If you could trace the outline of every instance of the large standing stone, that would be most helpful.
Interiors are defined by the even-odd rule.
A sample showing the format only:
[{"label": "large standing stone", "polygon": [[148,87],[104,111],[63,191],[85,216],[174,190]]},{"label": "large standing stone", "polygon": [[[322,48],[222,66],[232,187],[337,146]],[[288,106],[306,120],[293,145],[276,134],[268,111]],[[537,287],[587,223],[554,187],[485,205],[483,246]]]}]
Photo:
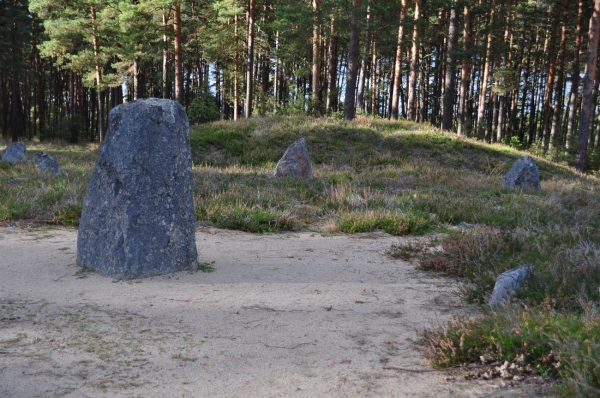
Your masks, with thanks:
[{"label": "large standing stone", "polygon": [[65,171],[50,155],[43,151],[39,151],[34,154],[34,163],[37,171],[41,174],[68,175]]},{"label": "large standing stone", "polygon": [[301,138],[293,143],[286,151],[277,164],[274,175],[277,177],[282,177],[288,175],[295,178],[304,178],[313,179],[311,162],[307,148],[305,138]]},{"label": "large standing stone", "polygon": [[490,306],[494,306],[510,302],[515,293],[522,285],[524,281],[533,275],[534,265],[531,264],[527,265],[523,265],[505,272],[498,277],[495,284],[489,303]]},{"label": "large standing stone", "polygon": [[26,152],[26,147],[24,142],[18,142],[8,146],[5,150],[2,156],[2,161],[12,163],[16,163],[25,162],[28,160]]},{"label": "large standing stone", "polygon": [[188,121],[184,108],[175,101],[150,98],[121,105],[111,110],[105,139],[101,146],[98,158],[85,196],[78,236],[77,265],[94,270],[103,275],[121,279],[130,279],[163,274],[177,271],[197,269],[197,252],[195,242],[195,218],[193,200],[191,159]]},{"label": "large standing stone", "polygon": [[504,180],[503,187],[512,189],[515,188],[541,189],[538,171],[537,167],[534,161],[531,157],[527,156],[519,159],[514,163],[510,171],[506,175]]}]

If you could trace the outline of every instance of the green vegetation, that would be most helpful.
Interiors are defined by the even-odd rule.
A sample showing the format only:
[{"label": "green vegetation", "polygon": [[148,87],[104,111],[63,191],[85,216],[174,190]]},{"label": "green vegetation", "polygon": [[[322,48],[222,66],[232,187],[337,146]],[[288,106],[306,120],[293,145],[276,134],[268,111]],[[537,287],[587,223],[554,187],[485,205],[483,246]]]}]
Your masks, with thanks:
[{"label": "green vegetation", "polygon": [[[486,304],[498,274],[522,264],[535,264],[535,276],[517,294],[517,305],[507,309],[485,310],[477,318],[458,318],[451,324],[424,332],[425,352],[434,365],[442,367],[478,361],[481,355],[500,362],[522,356],[527,366],[542,375],[562,377],[566,382],[560,387],[563,395],[595,395],[600,387],[600,373],[596,364],[600,361],[600,318],[596,306],[600,298],[600,182],[593,177],[580,177],[564,166],[537,159],[543,191],[523,191],[502,189],[503,177],[517,158],[526,154],[508,146],[487,144],[440,133],[415,124],[363,118],[353,122],[303,117],[272,117],[201,125],[192,127],[193,185],[197,220],[214,226],[253,232],[271,232],[307,229],[323,233],[384,231],[396,235],[444,232],[443,237],[420,244],[391,246],[389,255],[416,263],[424,270],[460,277],[459,295],[469,302]],[[38,177],[32,164],[0,166],[0,222],[27,222],[77,226],[82,200],[96,154],[96,149],[33,144],[29,146],[46,150],[63,165],[69,177]],[[293,141],[305,136],[313,164],[314,180],[275,179],[272,174],[279,157]],[[200,264],[199,269],[207,273],[213,270],[210,264]]]},{"label": "green vegetation", "polygon": [[[42,150],[47,152],[56,159],[67,172],[69,176],[51,176],[38,174],[32,161],[22,164],[16,164],[0,163],[0,225],[5,222],[21,222],[78,226],[84,196],[97,154],[97,145],[84,146],[66,146],[47,144],[27,143],[28,149],[28,156],[31,160],[35,151]],[[3,150],[6,145],[0,145]]]}]

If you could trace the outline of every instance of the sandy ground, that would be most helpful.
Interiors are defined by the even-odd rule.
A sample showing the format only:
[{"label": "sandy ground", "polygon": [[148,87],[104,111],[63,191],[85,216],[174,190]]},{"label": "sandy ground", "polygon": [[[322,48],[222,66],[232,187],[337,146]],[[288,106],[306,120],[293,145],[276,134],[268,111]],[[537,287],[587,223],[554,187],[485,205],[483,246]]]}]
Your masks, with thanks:
[{"label": "sandy ground", "polygon": [[92,273],[82,273],[75,265],[77,231],[65,229],[23,229],[4,227],[0,229],[0,397],[251,397],[364,397],[368,396],[417,397],[539,396],[546,388],[524,384],[501,389],[498,381],[467,381],[458,373],[432,371],[417,373],[384,368],[431,369],[418,349],[418,332],[437,320],[443,324],[456,314],[471,310],[453,296],[454,281],[416,271],[414,265],[385,256],[386,249],[401,239],[384,235],[323,236],[309,232],[286,234],[256,234],[199,228],[196,235],[200,261],[215,272],[185,272],[140,280],[121,282]]}]

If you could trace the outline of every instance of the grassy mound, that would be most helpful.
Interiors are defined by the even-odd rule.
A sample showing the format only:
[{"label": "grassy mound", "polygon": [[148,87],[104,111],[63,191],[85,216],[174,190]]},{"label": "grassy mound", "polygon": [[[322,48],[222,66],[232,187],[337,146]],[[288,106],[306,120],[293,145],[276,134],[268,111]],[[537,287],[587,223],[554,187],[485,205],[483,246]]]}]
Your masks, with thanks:
[{"label": "grassy mound", "polygon": [[[508,309],[486,310],[476,318],[457,318],[454,323],[424,332],[425,352],[436,367],[476,362],[483,356],[499,363],[519,360],[526,372],[562,377],[566,381],[561,388],[563,395],[597,395],[600,391],[600,316],[596,310],[600,297],[600,182],[595,178],[578,176],[566,167],[536,158],[542,183],[542,191],[503,190],[502,179],[517,158],[526,154],[506,146],[487,144],[450,135],[414,123],[364,119],[350,122],[304,117],[272,117],[192,126],[193,186],[197,219],[215,226],[254,232],[270,232],[306,229],[322,232],[365,232],[380,230],[396,235],[444,232],[444,238],[427,246],[392,246],[389,255],[417,262],[422,269],[457,276],[462,282],[458,293],[467,301],[485,304],[498,274],[522,264],[535,264],[535,277],[517,294],[519,304]],[[20,165],[0,164],[0,222],[28,222],[77,226],[81,210],[82,201],[97,152],[95,147],[63,147],[55,145],[28,144],[30,150],[45,150],[53,156],[68,173],[68,177],[39,177],[31,163]],[[314,181],[273,178],[276,163],[290,143],[305,136],[313,164]]]}]

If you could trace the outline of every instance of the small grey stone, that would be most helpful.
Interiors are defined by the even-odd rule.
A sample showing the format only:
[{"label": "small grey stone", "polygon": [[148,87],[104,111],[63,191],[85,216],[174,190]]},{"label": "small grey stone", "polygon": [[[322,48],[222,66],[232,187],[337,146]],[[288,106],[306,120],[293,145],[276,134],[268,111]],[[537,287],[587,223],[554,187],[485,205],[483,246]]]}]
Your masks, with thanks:
[{"label": "small grey stone", "polygon": [[175,101],[150,98],[117,106],[110,111],[107,134],[101,146],[96,164],[85,196],[78,235],[77,254],[77,265],[94,270],[100,274],[119,279],[131,279],[164,274],[184,270],[196,270],[198,265],[195,238],[195,215],[193,202],[191,156],[189,141],[189,126],[184,108]]},{"label": "small grey stone", "polygon": [[528,265],[523,265],[505,272],[498,276],[489,302],[490,307],[510,302],[516,292],[522,285],[524,281],[533,275],[534,267],[533,263]]},{"label": "small grey stone", "polygon": [[290,145],[282,157],[277,164],[274,175],[277,177],[282,177],[288,175],[294,178],[304,178],[311,179],[313,178],[310,157],[307,148],[305,138],[301,138]]},{"label": "small grey stone", "polygon": [[34,154],[34,162],[37,172],[41,174],[68,175],[65,171],[50,155],[43,151],[39,151]]},{"label": "small grey stone", "polygon": [[514,163],[510,171],[506,175],[503,183],[503,187],[512,189],[516,188],[537,189],[541,189],[539,176],[537,167],[533,159],[529,156],[518,159],[515,163]]},{"label": "small grey stone", "polygon": [[2,161],[13,163],[17,163],[29,161],[28,160],[26,152],[26,147],[24,142],[18,142],[8,146],[5,150],[2,156]]}]

